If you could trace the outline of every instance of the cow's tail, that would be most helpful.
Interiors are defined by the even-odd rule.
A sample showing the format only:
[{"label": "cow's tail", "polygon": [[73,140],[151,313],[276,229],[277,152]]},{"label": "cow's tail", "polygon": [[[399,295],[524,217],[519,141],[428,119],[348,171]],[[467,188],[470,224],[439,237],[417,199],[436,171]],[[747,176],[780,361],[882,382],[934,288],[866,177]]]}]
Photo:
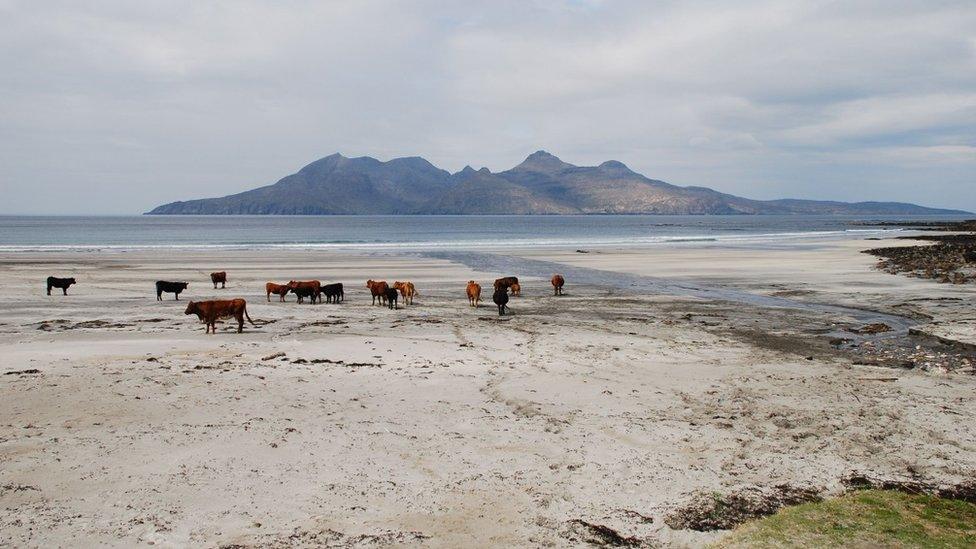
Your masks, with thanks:
[{"label": "cow's tail", "polygon": [[246,305],[246,303],[243,309],[244,314],[247,319],[253,326],[257,326],[253,321],[247,312]]}]

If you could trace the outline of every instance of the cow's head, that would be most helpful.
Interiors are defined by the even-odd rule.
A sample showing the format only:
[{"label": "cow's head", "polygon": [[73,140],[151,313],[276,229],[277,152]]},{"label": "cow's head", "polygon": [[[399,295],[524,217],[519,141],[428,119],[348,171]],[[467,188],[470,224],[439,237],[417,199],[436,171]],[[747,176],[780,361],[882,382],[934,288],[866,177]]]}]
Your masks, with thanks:
[{"label": "cow's head", "polygon": [[69,286],[75,284],[76,282],[75,278],[71,277],[73,278],[67,278],[65,281]]},{"label": "cow's head", "polygon": [[289,288],[294,288],[298,286],[298,282],[294,280],[291,280],[285,285]]},{"label": "cow's head", "polygon": [[188,286],[189,283],[187,282],[179,282],[178,285],[182,287],[182,290],[186,290]]},{"label": "cow's head", "polygon": [[185,315],[196,314],[197,314],[197,308],[198,310],[197,304],[192,301],[190,301],[187,305],[185,312]]},{"label": "cow's head", "polygon": [[372,289],[372,288],[375,283],[375,281],[371,279],[368,279],[366,283],[366,287]]}]

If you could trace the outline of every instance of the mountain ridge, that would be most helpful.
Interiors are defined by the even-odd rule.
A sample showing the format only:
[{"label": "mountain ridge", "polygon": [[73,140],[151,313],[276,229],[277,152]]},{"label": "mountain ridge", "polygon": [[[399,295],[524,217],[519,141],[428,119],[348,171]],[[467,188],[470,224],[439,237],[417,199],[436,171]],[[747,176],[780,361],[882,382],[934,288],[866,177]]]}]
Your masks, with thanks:
[{"label": "mountain ridge", "polygon": [[223,215],[246,214],[269,215],[442,214],[669,214],[753,215],[776,214],[860,214],[864,215],[965,214],[970,212],[927,207],[899,202],[847,202],[797,199],[753,200],[698,186],[683,187],[646,177],[616,160],[608,160],[596,166],[575,166],[543,150],[538,150],[512,169],[499,172],[468,166],[453,174],[418,156],[395,158],[384,162],[368,156],[349,158],[337,153],[319,159],[272,184],[221,197],[172,202],[152,209],[146,215]]}]

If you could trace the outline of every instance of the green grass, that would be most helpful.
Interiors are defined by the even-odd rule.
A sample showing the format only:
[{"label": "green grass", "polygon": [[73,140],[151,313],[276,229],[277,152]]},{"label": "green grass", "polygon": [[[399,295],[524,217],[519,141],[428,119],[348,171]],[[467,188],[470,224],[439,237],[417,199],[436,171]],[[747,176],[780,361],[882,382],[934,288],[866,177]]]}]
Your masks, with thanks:
[{"label": "green grass", "polygon": [[817,503],[808,503],[782,509],[774,515],[743,524],[714,546],[720,548],[743,547],[910,547],[967,548],[976,546],[976,505],[967,502],[924,495],[912,495],[895,491],[863,490],[849,493],[841,497]]}]

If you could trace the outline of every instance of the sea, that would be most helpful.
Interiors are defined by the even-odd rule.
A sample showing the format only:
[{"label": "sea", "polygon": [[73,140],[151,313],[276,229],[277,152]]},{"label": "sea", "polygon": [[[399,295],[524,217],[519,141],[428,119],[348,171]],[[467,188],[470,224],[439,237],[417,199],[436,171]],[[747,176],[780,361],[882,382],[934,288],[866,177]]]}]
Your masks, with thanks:
[{"label": "sea", "polygon": [[733,246],[772,247],[821,241],[826,239],[880,236],[901,229],[869,223],[960,220],[965,216],[820,216],[776,215],[752,216],[575,215],[557,216],[475,215],[447,216],[0,216],[0,252],[59,251],[113,251],[198,248],[239,249],[275,248],[426,251],[441,250],[487,250],[521,248],[576,248],[662,246]]}]

